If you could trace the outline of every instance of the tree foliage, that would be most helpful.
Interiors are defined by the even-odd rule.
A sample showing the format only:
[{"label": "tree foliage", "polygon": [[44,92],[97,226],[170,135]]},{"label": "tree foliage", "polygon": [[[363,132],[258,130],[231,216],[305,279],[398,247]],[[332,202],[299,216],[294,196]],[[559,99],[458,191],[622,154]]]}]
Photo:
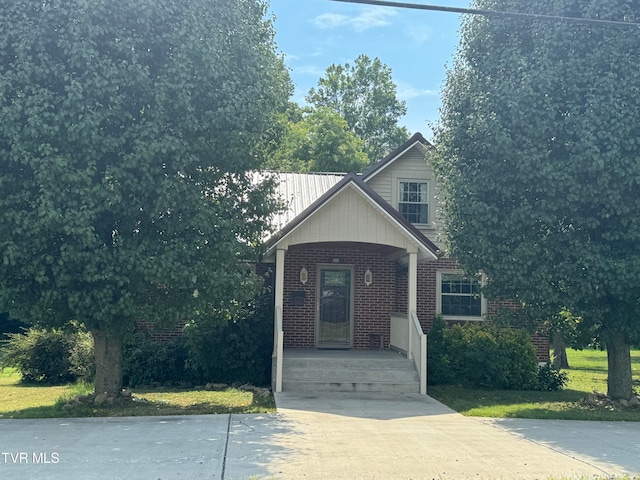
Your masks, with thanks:
[{"label": "tree foliage", "polygon": [[327,69],[324,77],[319,80],[317,88],[312,88],[305,99],[316,108],[327,107],[333,110],[345,119],[349,127],[365,144],[364,150],[371,162],[379,161],[394,148],[406,141],[409,137],[409,133],[405,127],[398,126],[398,120],[407,113],[405,101],[399,101],[396,96],[396,86],[392,80],[391,69],[375,57],[372,61],[367,55],[359,55],[353,65],[346,63],[342,65],[331,64]]},{"label": "tree foliage", "polygon": [[96,340],[96,355],[112,350],[116,353],[97,360],[96,387],[114,391],[122,385],[119,358],[123,336],[139,318],[155,322],[172,321],[216,305],[251,299],[258,283],[241,262],[251,257],[266,226],[265,221],[273,205],[268,184],[253,186],[246,172],[260,167],[276,110],[284,110],[291,87],[280,56],[276,55],[271,22],[265,19],[266,4],[258,0],[176,2],[171,0],[73,0],[65,2],[17,0],[4,3],[0,16],[0,260],[0,311],[8,310],[16,317],[55,327],[73,319],[85,324]]},{"label": "tree foliage", "polygon": [[336,112],[325,107],[321,107],[317,109],[301,108],[296,104],[292,104],[284,117],[285,127],[280,146],[266,164],[268,168],[283,171],[345,172],[361,172],[365,170],[369,162],[364,150],[364,142],[350,130],[345,120]]},{"label": "tree foliage", "polygon": [[[450,250],[469,271],[484,271],[488,277],[487,294],[503,298],[515,298],[532,307],[565,307],[582,320],[578,328],[591,331],[607,345],[609,356],[609,394],[619,399],[631,396],[630,342],[639,336],[640,301],[633,285],[640,276],[640,145],[636,129],[640,121],[640,85],[636,74],[640,66],[640,35],[636,28],[586,25],[572,22],[474,16],[464,23],[458,56],[445,84],[441,123],[436,134],[440,154],[437,167],[445,182]],[[546,0],[532,3],[521,0],[476,0],[475,8],[640,22],[640,5],[629,0]]]}]

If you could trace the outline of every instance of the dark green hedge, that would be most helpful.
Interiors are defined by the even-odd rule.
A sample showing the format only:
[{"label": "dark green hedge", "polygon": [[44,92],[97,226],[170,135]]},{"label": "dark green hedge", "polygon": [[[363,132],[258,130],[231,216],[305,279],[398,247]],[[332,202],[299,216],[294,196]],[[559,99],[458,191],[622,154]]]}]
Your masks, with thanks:
[{"label": "dark green hedge", "polygon": [[131,386],[160,384],[167,385],[203,385],[207,383],[249,383],[257,386],[270,385],[272,344],[273,340],[273,310],[271,297],[265,294],[243,308],[232,319],[228,319],[228,312],[198,318],[198,320],[187,324],[182,337],[169,341],[154,341],[149,334],[140,333],[134,336],[125,346],[123,378],[126,385]]},{"label": "dark green hedge", "polygon": [[512,328],[500,328],[490,322],[469,323],[462,325],[448,326],[441,317],[437,317],[428,336],[428,378],[430,384],[452,384],[475,388],[502,389],[539,389],[537,353],[526,330]]}]

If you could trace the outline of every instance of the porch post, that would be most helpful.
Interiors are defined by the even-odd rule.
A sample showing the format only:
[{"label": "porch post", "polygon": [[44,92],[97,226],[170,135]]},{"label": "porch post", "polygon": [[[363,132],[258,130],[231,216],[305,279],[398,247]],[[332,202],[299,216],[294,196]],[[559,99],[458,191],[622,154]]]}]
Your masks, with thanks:
[{"label": "porch post", "polygon": [[412,321],[412,312],[417,311],[417,249],[413,248],[414,251],[409,251],[409,260],[408,281],[407,298],[408,302],[407,309],[407,319],[409,323],[408,354],[409,359],[413,358],[411,351],[412,349],[412,336],[413,332]]},{"label": "porch post", "polygon": [[285,249],[278,248],[276,252],[276,267],[275,290],[275,298],[274,337],[274,353],[276,361],[275,378],[275,392],[282,392],[283,344],[282,317],[284,294],[284,273]]}]

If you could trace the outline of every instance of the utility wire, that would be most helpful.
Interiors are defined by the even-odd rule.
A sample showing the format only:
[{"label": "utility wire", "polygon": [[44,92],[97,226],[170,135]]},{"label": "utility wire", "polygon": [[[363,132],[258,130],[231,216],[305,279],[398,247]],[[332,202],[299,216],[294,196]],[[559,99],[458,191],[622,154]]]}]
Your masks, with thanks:
[{"label": "utility wire", "polygon": [[640,23],[632,22],[610,20],[549,15],[517,12],[511,12],[488,10],[441,6],[410,3],[380,0],[331,0],[339,2],[371,5],[413,9],[437,11],[453,13],[469,14],[498,17],[525,18],[529,18],[543,20],[562,21],[580,23],[616,26],[629,26],[640,27]]}]

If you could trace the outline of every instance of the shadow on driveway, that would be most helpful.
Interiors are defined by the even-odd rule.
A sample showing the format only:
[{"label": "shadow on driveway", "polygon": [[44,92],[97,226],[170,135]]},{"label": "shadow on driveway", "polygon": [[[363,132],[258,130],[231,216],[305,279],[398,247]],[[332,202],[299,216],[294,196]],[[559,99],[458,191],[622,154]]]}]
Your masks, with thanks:
[{"label": "shadow on driveway", "polygon": [[431,398],[404,394],[276,393],[277,414],[270,414],[20,420],[0,420],[0,479],[127,479],[221,479],[225,480],[268,479],[457,479],[489,479],[605,478],[640,472],[640,429],[637,424],[601,422],[561,422],[557,421],[476,419],[461,416]]},{"label": "shadow on driveway", "polygon": [[262,418],[233,416],[224,479],[268,478],[277,479],[458,479],[489,479],[604,478],[633,473],[617,463],[576,452],[561,451],[491,423],[461,416],[433,399],[417,395],[348,393],[285,393],[276,394],[277,415]]}]

